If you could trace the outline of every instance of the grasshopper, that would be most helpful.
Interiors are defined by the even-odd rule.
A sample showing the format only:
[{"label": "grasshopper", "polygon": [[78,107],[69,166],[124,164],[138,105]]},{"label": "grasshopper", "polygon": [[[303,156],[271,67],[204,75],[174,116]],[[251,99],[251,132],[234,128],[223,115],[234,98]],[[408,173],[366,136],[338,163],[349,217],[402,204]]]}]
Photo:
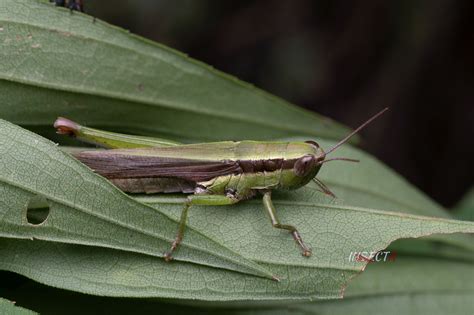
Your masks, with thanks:
[{"label": "grasshopper", "polygon": [[188,194],[180,219],[178,230],[169,250],[163,254],[166,261],[172,260],[172,255],[183,239],[188,211],[192,205],[230,205],[253,197],[258,194],[263,195],[263,205],[269,216],[273,227],[289,231],[306,258],[312,255],[311,250],[304,242],[299,232],[293,225],[281,224],[278,218],[271,197],[272,190],[283,189],[298,189],[313,180],[324,193],[336,197],[316,176],[324,162],[339,160],[358,162],[357,160],[342,158],[325,159],[334,151],[360,130],[385,112],[389,108],[385,108],[358,127],[326,152],[315,141],[295,142],[287,142],[229,141],[193,144],[182,144],[162,139],[121,134],[85,127],[65,118],[59,117],[54,123],[57,133],[74,136],[80,140],[100,145],[111,150],[95,151],[83,151],[73,155],[96,172],[109,180],[122,191],[129,193],[183,193]]}]

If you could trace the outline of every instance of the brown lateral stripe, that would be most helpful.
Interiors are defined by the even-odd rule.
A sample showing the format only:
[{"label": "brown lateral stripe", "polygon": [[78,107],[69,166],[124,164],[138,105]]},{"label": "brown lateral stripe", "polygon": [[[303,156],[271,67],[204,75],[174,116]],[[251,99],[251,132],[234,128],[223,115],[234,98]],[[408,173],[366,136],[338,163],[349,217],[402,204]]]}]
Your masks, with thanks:
[{"label": "brown lateral stripe", "polygon": [[297,159],[286,160],[282,159],[254,160],[242,160],[234,161],[230,160],[214,161],[204,161],[187,159],[124,155],[114,154],[107,154],[106,151],[86,151],[75,154],[75,157],[99,174],[110,179],[145,178],[161,177],[178,178],[194,182],[206,181],[216,177],[234,174],[250,173],[275,171],[279,169],[292,169]]},{"label": "brown lateral stripe", "polygon": [[238,160],[237,162],[240,166],[244,173],[250,173],[263,172],[265,171],[270,172],[275,171],[281,169],[292,169],[297,159],[283,160],[285,159],[268,159],[266,160]]}]

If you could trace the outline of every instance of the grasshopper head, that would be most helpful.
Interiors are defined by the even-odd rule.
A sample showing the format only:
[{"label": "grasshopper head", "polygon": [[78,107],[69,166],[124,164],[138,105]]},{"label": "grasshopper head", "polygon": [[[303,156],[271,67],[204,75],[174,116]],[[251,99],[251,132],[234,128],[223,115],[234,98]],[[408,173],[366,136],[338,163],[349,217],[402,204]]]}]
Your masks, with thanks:
[{"label": "grasshopper head", "polygon": [[296,160],[296,161],[293,167],[293,170],[296,176],[301,177],[306,177],[311,176],[312,179],[315,176],[319,170],[321,166],[321,162],[325,159],[326,155],[323,149],[314,141],[309,140],[304,142],[311,145],[313,150],[313,154],[307,154]]},{"label": "grasshopper head", "polygon": [[337,160],[341,160],[357,162],[359,161],[351,159],[345,158],[340,158],[326,159],[327,153],[319,146],[317,142],[309,140],[304,142],[311,145],[313,151],[311,154],[307,154],[297,159],[293,167],[293,172],[297,179],[295,182],[298,182],[298,187],[305,185],[311,181],[315,182],[321,190],[324,193],[330,196],[335,197],[335,196],[329,189],[325,184],[318,179],[316,177],[323,163],[330,161]]},{"label": "grasshopper head", "polygon": [[295,189],[305,185],[315,178],[321,167],[321,163],[325,160],[326,154],[322,148],[314,141],[306,141],[307,144],[306,149],[301,152],[302,155],[294,161],[292,169],[288,170],[288,176],[283,176],[281,183],[282,187],[290,189]]}]

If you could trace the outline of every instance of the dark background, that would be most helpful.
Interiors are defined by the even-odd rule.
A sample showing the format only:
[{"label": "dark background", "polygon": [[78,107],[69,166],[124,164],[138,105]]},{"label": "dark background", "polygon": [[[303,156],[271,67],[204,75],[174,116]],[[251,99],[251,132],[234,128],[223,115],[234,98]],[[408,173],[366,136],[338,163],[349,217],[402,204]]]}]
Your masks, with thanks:
[{"label": "dark background", "polygon": [[195,58],[308,109],[323,114],[354,127],[382,108],[389,105],[391,111],[363,133],[365,149],[382,160],[444,206],[450,207],[457,202],[473,183],[474,88],[474,1],[343,1],[280,0],[268,1],[164,0],[104,1],[84,0],[86,13],[186,53]]}]

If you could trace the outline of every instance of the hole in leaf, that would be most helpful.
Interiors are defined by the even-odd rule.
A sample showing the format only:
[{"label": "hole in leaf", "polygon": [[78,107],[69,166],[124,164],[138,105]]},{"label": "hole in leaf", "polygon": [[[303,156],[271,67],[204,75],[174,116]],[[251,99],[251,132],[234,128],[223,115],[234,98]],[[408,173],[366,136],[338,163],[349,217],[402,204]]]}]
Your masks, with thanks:
[{"label": "hole in leaf", "polygon": [[27,222],[33,225],[39,225],[45,222],[48,217],[50,212],[50,208],[46,198],[42,196],[37,195],[32,197],[29,202],[27,208],[26,216]]}]

